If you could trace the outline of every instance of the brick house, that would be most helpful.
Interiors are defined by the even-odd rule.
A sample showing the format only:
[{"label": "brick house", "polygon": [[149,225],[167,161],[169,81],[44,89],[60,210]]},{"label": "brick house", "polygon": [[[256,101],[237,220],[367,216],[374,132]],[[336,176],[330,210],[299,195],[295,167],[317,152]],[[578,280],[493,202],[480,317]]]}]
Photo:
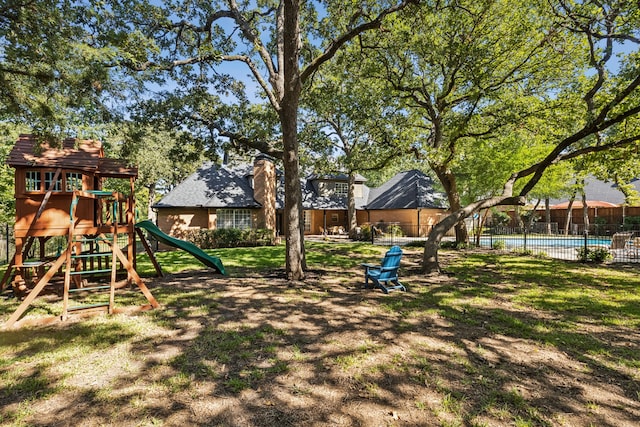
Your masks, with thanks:
[{"label": "brick house", "polygon": [[[164,232],[179,236],[183,231],[196,229],[235,228],[265,228],[275,230],[279,235],[282,228],[284,200],[282,173],[276,169],[273,159],[261,153],[255,158],[254,163],[236,166],[205,164],[182,182],[153,206],[158,215],[158,225]],[[378,188],[369,188],[364,177],[356,175],[354,194],[358,224],[398,224],[408,236],[425,235],[447,210],[445,194],[435,190],[433,180],[419,171],[414,170],[397,174]],[[348,227],[347,209],[348,175],[312,175],[302,181],[304,226],[306,234],[345,232]]]}]

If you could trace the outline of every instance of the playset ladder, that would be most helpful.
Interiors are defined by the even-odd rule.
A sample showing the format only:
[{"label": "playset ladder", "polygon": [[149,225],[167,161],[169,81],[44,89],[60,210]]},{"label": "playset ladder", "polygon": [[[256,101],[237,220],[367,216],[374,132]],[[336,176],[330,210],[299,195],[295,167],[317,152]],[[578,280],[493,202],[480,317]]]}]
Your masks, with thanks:
[{"label": "playset ladder", "polygon": [[[62,168],[57,168],[45,195],[28,229],[31,230],[38,220],[44,211],[47,204],[51,196],[62,171]],[[8,283],[11,276],[11,273],[15,267],[16,254],[14,253],[0,282],[0,291],[4,290],[4,286]],[[34,241],[34,237],[30,235],[22,251],[24,254],[28,253]]]}]

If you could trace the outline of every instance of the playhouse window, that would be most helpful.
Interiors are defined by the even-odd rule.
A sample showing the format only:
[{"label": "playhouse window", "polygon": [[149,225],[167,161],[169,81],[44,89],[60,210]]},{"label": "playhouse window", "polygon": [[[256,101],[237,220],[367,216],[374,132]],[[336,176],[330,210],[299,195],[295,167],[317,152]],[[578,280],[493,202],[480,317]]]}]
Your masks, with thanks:
[{"label": "playhouse window", "polygon": [[[45,177],[45,182],[44,182],[46,191],[52,188],[52,189],[52,191],[58,192],[62,191],[62,179],[60,175],[59,175],[57,179],[54,183],[53,180],[56,174],[55,172],[46,172],[44,173]],[[52,183],[55,185],[51,187]]]},{"label": "playhouse window", "polygon": [[217,212],[217,228],[222,229],[236,228],[237,229],[249,229],[252,225],[252,219],[251,210],[245,209],[219,209]]},{"label": "playhouse window", "polygon": [[41,183],[42,185],[40,171],[26,171],[26,191],[29,192],[41,191]]},{"label": "playhouse window", "polygon": [[67,172],[65,178],[66,183],[65,184],[65,191],[69,192],[73,192],[75,190],[83,190],[83,175],[80,173],[75,173]]}]

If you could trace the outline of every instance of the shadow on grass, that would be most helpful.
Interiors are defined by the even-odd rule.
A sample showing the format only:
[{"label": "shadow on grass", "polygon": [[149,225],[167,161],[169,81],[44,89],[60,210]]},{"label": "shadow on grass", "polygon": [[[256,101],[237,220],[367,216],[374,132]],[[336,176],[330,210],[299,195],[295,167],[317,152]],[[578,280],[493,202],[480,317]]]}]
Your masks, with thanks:
[{"label": "shadow on grass", "polygon": [[[205,270],[176,273],[154,283],[153,292],[164,308],[146,313],[140,318],[157,328],[157,333],[141,337],[137,331],[114,321],[97,326],[81,324],[1,334],[5,374],[15,361],[35,366],[36,382],[50,396],[59,390],[64,380],[50,373],[51,365],[35,361],[48,352],[64,354],[73,343],[103,352],[111,345],[124,344],[139,366],[119,372],[110,379],[108,398],[99,387],[73,393],[54,413],[54,420],[72,419],[125,424],[132,419],[175,425],[390,425],[404,423],[416,425],[598,425],[605,426],[630,425],[640,417],[640,389],[632,371],[637,368],[640,339],[627,325],[639,322],[638,299],[626,294],[640,283],[630,274],[621,279],[605,268],[581,271],[576,266],[537,259],[471,253],[446,265],[453,277],[434,279],[403,272],[411,292],[386,295],[361,289],[360,262],[376,262],[385,249],[373,247],[326,247],[317,245],[307,253],[313,272],[305,283],[292,288],[279,273],[277,249],[263,253],[241,250],[234,252],[231,277],[214,276]],[[1,402],[5,405],[38,397],[25,382]],[[242,269],[244,262],[260,266]]]}]

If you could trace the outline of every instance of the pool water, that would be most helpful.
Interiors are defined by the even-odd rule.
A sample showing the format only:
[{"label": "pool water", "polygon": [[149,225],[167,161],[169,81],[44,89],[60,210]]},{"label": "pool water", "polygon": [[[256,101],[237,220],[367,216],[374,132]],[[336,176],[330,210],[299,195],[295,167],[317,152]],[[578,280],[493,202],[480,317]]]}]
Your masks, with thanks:
[{"label": "pool water", "polygon": [[[537,237],[527,237],[526,242],[527,246],[567,247],[582,247],[585,243],[585,239],[582,237],[573,237],[555,238],[535,236]],[[525,243],[525,239],[522,237],[508,237],[495,236],[491,237],[480,237],[480,246],[491,246],[492,242],[503,241],[508,248],[517,248],[524,247]],[[611,239],[603,238],[587,238],[587,246],[604,246],[609,247],[611,243]]]}]

